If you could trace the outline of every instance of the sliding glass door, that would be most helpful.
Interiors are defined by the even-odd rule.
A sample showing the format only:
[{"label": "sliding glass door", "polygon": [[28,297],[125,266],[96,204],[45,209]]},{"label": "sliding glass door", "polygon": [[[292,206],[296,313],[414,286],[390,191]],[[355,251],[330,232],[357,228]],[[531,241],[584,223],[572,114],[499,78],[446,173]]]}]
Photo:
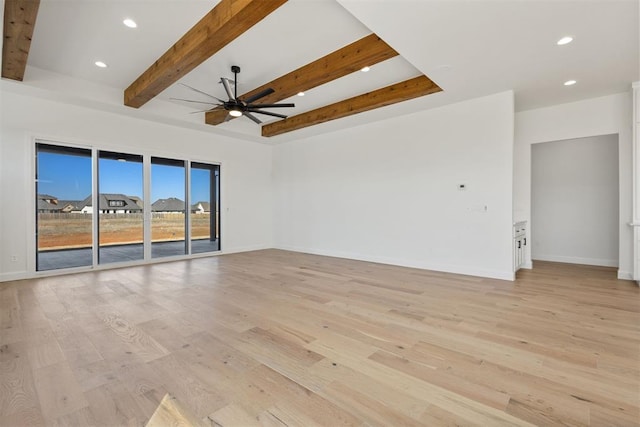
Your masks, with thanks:
[{"label": "sliding glass door", "polygon": [[151,209],[151,242],[152,258],[181,255],[187,254],[187,249],[185,236],[186,224],[186,217],[185,213],[186,203],[186,170],[184,161],[180,160],[152,157],[151,162],[151,198],[152,202]]},{"label": "sliding glass door", "polygon": [[143,207],[143,157],[139,155],[102,151],[98,151],[98,200],[94,208],[99,215],[98,230],[99,241],[98,262],[102,264],[107,263],[140,260],[144,259],[143,240],[144,220]]},{"label": "sliding glass door", "polygon": [[214,164],[136,154],[57,145],[37,142],[36,147],[36,271],[141,261],[164,257],[174,257],[220,251],[220,167]]},{"label": "sliding glass door", "polygon": [[92,191],[92,150],[37,143],[36,151],[36,270],[40,271],[85,266],[91,266],[93,257],[93,241],[92,224],[93,212],[90,200]]},{"label": "sliding glass door", "polygon": [[220,246],[218,223],[219,223],[219,210],[218,212],[219,198],[218,192],[219,184],[219,166],[201,163],[192,162],[190,170],[191,195],[190,200],[192,201],[190,218],[191,232],[191,253],[199,253],[215,251],[219,250]]}]

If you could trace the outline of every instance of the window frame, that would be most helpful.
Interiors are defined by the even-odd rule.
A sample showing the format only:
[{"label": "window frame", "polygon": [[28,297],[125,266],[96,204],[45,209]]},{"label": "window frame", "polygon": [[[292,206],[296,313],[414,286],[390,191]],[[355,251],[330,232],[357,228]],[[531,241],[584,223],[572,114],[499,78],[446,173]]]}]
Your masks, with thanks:
[{"label": "window frame", "polygon": [[[32,155],[30,179],[34,179],[34,183],[30,187],[30,201],[31,207],[30,224],[27,241],[27,269],[33,273],[35,277],[68,274],[78,271],[105,270],[122,267],[157,263],[185,259],[193,259],[220,255],[224,253],[222,238],[223,233],[222,226],[223,213],[221,208],[217,219],[218,233],[218,249],[213,251],[196,253],[192,253],[191,248],[190,223],[186,224],[185,239],[188,246],[185,254],[161,258],[152,258],[150,249],[151,245],[150,220],[151,211],[150,190],[150,169],[152,157],[177,160],[184,163],[186,168],[185,203],[185,217],[189,216],[191,202],[190,197],[190,168],[192,163],[206,164],[217,167],[218,177],[211,185],[216,185],[218,208],[223,204],[222,197],[223,192],[221,176],[224,162],[207,160],[197,156],[172,153],[160,150],[154,150],[143,147],[133,150],[129,147],[115,146],[106,143],[99,146],[94,144],[34,135],[29,138]],[[38,144],[46,145],[62,149],[68,149],[91,150],[92,198],[98,197],[98,164],[100,152],[120,152],[124,153],[134,151],[133,156],[142,156],[143,170],[143,193],[145,197],[143,210],[144,214],[144,258],[139,260],[118,262],[102,264],[98,263],[98,216],[92,215],[92,242],[93,262],[89,266],[42,270],[37,270],[37,215],[38,211],[37,196],[37,164]]]}]

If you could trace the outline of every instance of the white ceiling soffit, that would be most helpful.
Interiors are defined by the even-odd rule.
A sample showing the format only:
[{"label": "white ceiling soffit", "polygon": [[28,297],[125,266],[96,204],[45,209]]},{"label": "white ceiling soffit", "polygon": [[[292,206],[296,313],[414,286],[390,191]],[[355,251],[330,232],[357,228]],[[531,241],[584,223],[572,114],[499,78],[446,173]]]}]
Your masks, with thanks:
[{"label": "white ceiling soffit", "polygon": [[[439,102],[452,102],[512,89],[515,93],[516,110],[520,111],[628,91],[631,82],[639,79],[639,2],[635,0],[428,0],[363,1],[359,0],[338,0],[345,8],[393,47],[406,59],[444,89]],[[566,34],[574,37],[574,42],[560,47],[555,43]],[[564,87],[563,82],[572,79],[579,83],[571,87]]]}]

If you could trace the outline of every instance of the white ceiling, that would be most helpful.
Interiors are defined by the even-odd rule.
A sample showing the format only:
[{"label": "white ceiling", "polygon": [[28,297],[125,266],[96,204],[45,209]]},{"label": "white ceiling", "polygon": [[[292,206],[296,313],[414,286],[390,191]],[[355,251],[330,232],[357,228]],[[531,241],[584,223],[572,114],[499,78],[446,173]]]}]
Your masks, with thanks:
[{"label": "white ceiling", "polygon": [[[238,94],[244,93],[346,45],[374,31],[402,55],[374,66],[369,73],[358,72],[309,91],[306,96],[288,100],[296,103],[296,109],[286,109],[286,114],[295,114],[395,83],[424,73],[442,87],[443,92],[283,135],[267,140],[275,142],[313,135],[507,90],[515,90],[516,110],[524,110],[627,91],[632,81],[639,80],[639,0],[421,0],[290,0],[179,81],[224,99],[224,89],[218,83],[220,76],[231,77],[230,65],[240,65]],[[208,0],[41,0],[28,66],[99,84],[122,91],[219,1]],[[205,115],[189,113],[203,108],[168,98],[206,99],[180,85],[173,85],[140,109],[158,111],[165,105],[176,123],[202,123]],[[259,140],[260,127],[242,117],[219,126],[201,126],[207,130]],[[558,47],[555,42],[564,35],[574,36],[574,43]],[[128,29],[121,21],[129,16],[139,24],[137,29]],[[101,70],[94,65],[95,60],[104,60],[110,67]],[[565,87],[563,82],[570,79],[579,81],[575,86]],[[29,68],[23,84],[29,84]],[[259,116],[267,123],[268,116]]]}]

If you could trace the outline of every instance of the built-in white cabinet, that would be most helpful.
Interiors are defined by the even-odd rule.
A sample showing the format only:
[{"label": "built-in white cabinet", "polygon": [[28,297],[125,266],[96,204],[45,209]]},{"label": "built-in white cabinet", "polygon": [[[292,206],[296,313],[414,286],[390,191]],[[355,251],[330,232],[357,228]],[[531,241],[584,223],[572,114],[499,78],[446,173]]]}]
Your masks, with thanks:
[{"label": "built-in white cabinet", "polygon": [[631,225],[634,229],[634,278],[640,286],[640,81],[633,83],[633,179],[633,221]]},{"label": "built-in white cabinet", "polygon": [[514,248],[513,255],[514,253],[513,266],[515,272],[525,265],[526,261],[527,240],[526,235],[527,221],[522,221],[513,224],[513,242]]}]

